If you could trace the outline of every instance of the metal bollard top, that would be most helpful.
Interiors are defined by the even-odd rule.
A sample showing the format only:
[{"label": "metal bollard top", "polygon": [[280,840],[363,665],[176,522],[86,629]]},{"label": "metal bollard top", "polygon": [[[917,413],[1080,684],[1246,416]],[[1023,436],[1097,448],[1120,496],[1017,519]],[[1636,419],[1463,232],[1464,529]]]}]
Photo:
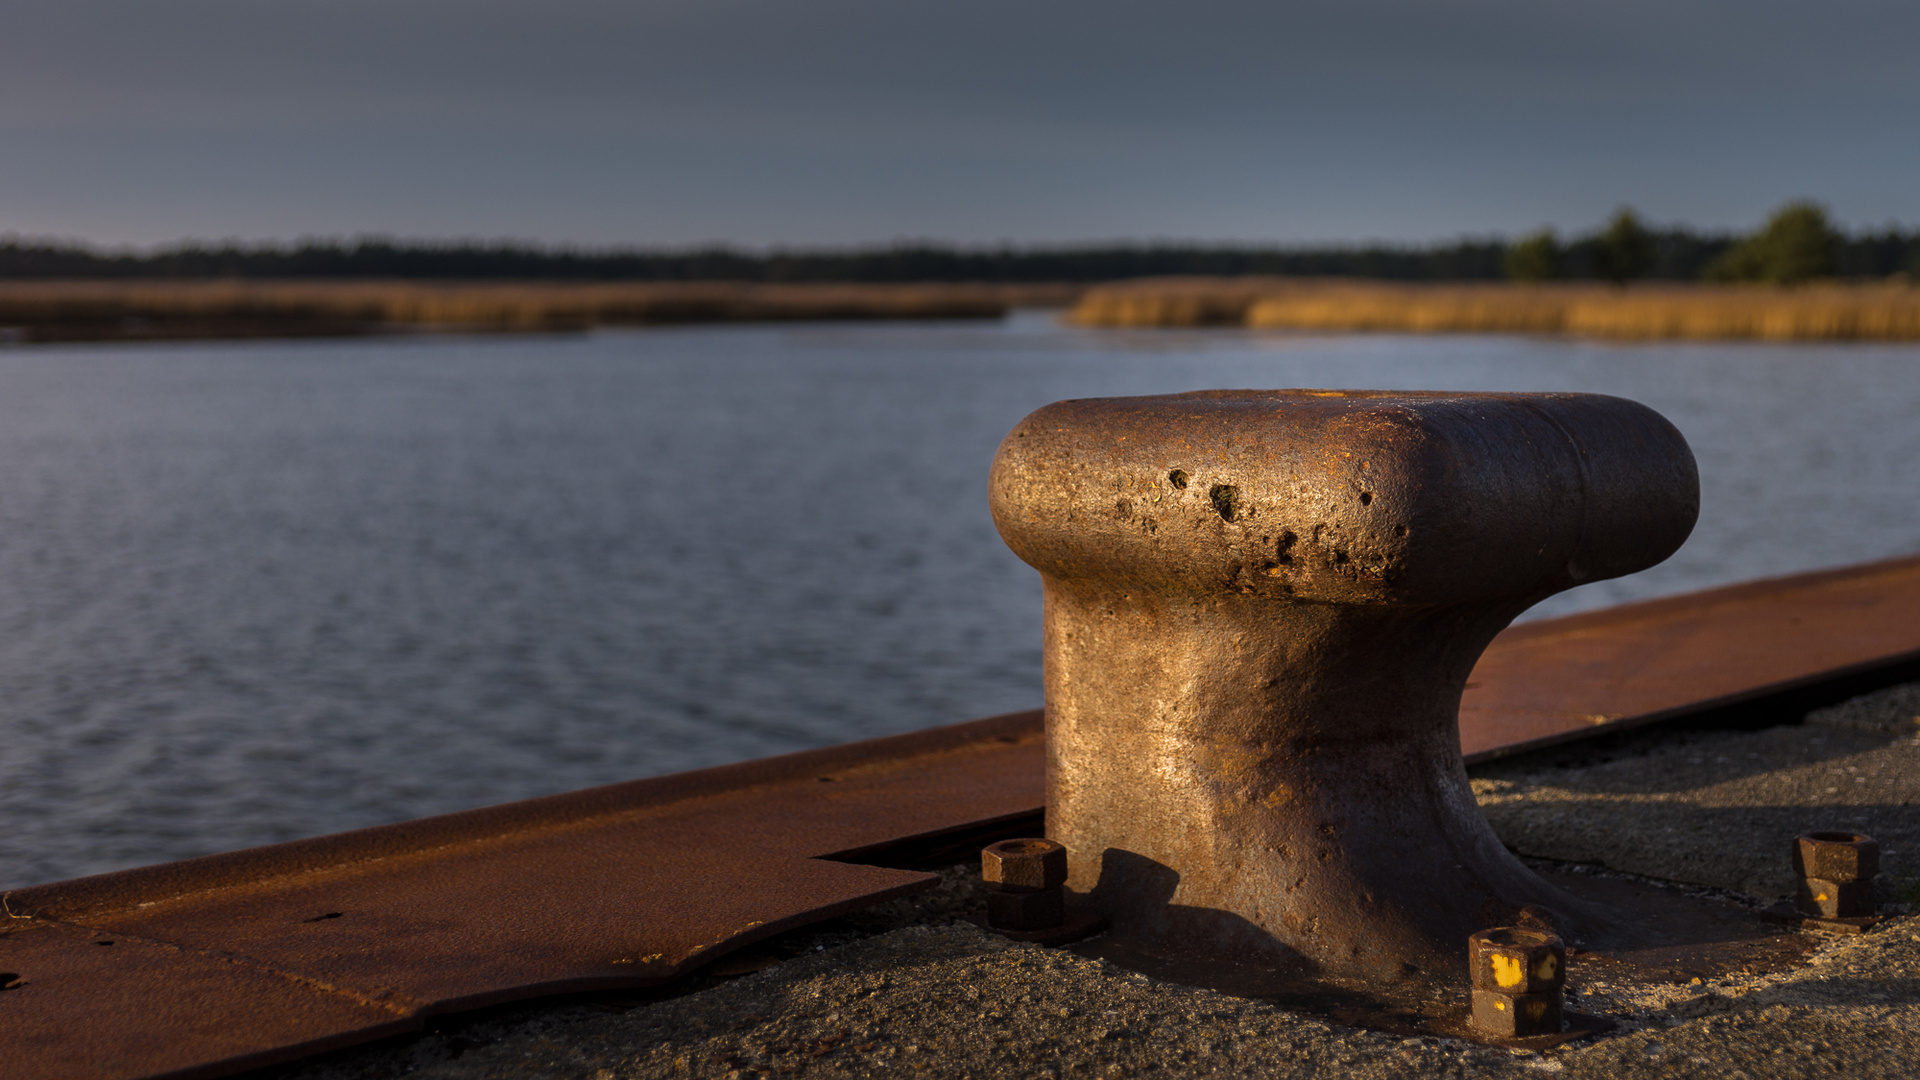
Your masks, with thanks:
[{"label": "metal bollard top", "polygon": [[1573,393],[1493,394],[1315,390],[1222,390],[1150,397],[1063,401],[1041,408],[1019,423],[1001,444],[993,466],[990,497],[995,523],[1016,554],[1049,577],[1348,603],[1427,604],[1553,591],[1650,567],[1678,549],[1698,517],[1698,476],[1693,456],[1677,430],[1654,410],[1623,398]]}]

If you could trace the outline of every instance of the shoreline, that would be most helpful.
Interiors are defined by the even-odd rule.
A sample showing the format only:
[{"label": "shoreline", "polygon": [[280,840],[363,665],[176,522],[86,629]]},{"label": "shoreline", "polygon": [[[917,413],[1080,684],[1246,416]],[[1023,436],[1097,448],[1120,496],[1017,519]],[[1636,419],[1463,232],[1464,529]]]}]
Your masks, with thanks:
[{"label": "shoreline", "polygon": [[1920,287],[1903,284],[1818,284],[1790,287],[1652,282],[1620,287],[1594,283],[1520,284],[1488,283],[1416,284],[1353,280],[1288,278],[1164,278],[1090,287],[1066,317],[1076,325],[1095,328],[1171,328],[1236,327],[1259,330],[1430,333],[1501,333],[1574,336],[1619,340],[1920,341]]},{"label": "shoreline", "polygon": [[1091,329],[1231,328],[1307,332],[1462,333],[1564,336],[1629,341],[1920,341],[1920,285],[1894,283],[1816,284],[1794,287],[1648,282],[1622,288],[1594,283],[1408,283],[1355,279],[1253,277],[1137,279],[1090,285],[963,283],[538,282],[375,280],[0,280],[0,345],[379,336],[431,333],[576,333],[598,328],[785,321],[999,319],[1018,308],[1062,308],[1065,323]]},{"label": "shoreline", "polygon": [[648,326],[702,323],[851,320],[996,319],[1019,307],[1059,307],[1073,302],[1081,289],[1072,285],[926,284],[770,284],[727,282],[618,282],[606,283],[253,280],[170,281],[164,280],[104,281],[0,281],[0,343],[29,344],[85,342],[344,337],[421,333],[567,333],[607,326]]}]

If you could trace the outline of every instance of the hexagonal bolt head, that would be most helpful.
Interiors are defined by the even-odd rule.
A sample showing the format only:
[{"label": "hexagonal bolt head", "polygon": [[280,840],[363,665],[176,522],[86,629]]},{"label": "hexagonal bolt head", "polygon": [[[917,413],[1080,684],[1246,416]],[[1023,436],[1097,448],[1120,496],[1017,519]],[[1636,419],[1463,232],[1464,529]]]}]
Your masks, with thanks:
[{"label": "hexagonal bolt head", "polygon": [[1477,988],[1473,989],[1471,1021],[1474,1028],[1489,1035],[1506,1038],[1517,1038],[1560,1033],[1562,1025],[1562,998],[1559,991],[1534,994],[1508,994]]},{"label": "hexagonal bolt head", "polygon": [[988,894],[987,914],[989,927],[996,930],[1029,931],[1047,930],[1058,926],[1065,920],[1064,889],[1056,887],[1039,891],[1021,892],[992,891]]},{"label": "hexagonal bolt head", "polygon": [[1501,927],[1476,933],[1469,938],[1469,962],[1472,985],[1477,989],[1509,995],[1528,995],[1560,991],[1565,982],[1565,947],[1558,937],[1548,932],[1521,927]]},{"label": "hexagonal bolt head", "polygon": [[1879,848],[1877,842],[1868,836],[1847,832],[1814,832],[1796,837],[1793,846],[1793,866],[1798,877],[1833,882],[1869,881],[1877,875],[1879,867]]},{"label": "hexagonal bolt head", "polygon": [[1822,918],[1864,918],[1875,914],[1874,888],[1872,879],[1838,882],[1813,878],[1803,878],[1799,883],[1795,905],[1798,912],[1803,915]]},{"label": "hexagonal bolt head", "polygon": [[982,849],[982,874],[984,880],[998,890],[1008,892],[1035,892],[1059,887],[1066,882],[1068,874],[1067,848],[1053,841],[1037,838],[1021,838],[997,842]]}]

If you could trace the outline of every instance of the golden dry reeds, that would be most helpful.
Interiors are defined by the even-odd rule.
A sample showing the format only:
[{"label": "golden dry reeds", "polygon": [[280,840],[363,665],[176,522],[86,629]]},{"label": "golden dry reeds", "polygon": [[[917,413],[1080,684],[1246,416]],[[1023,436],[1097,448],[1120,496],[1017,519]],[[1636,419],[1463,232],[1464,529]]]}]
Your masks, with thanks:
[{"label": "golden dry reeds", "polygon": [[1288,330],[1567,334],[1617,339],[1920,340],[1920,287],[1897,284],[1778,286],[1648,284],[1622,288],[1593,284],[1515,285],[1490,283],[1436,285],[1270,278],[1266,279],[1161,279],[1121,283],[1089,289],[1069,314],[1070,321],[1085,326],[1134,327],[1238,326]]},{"label": "golden dry reeds", "polygon": [[775,320],[975,318],[1000,316],[1014,306],[1060,306],[1072,302],[1079,289],[1061,285],[929,284],[765,284],[725,282],[503,283],[384,281],[255,281],[0,281],[0,334],[11,340],[28,341],[328,335],[420,330],[485,331],[556,331],[596,326]]}]

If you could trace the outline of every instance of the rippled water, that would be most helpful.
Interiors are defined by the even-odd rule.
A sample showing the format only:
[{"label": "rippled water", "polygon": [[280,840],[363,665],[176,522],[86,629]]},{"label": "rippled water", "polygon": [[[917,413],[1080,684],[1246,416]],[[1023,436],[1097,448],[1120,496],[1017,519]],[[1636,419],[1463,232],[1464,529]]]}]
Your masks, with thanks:
[{"label": "rippled water", "polygon": [[1081,332],[1033,315],[998,324],[698,328],[561,337],[33,348],[0,352],[0,888],[171,859],[927,726],[1038,704],[1038,579],[1000,545],[985,511],[985,470],[997,441],[1024,413],[1055,398],[1254,386],[1602,391],[1640,399],[1665,412],[1694,443],[1704,483],[1703,520],[1685,550],[1660,568],[1550,600],[1552,612],[1920,549],[1920,348],[1871,346],[1611,345],[1511,338],[1255,336],[1239,332]]}]

